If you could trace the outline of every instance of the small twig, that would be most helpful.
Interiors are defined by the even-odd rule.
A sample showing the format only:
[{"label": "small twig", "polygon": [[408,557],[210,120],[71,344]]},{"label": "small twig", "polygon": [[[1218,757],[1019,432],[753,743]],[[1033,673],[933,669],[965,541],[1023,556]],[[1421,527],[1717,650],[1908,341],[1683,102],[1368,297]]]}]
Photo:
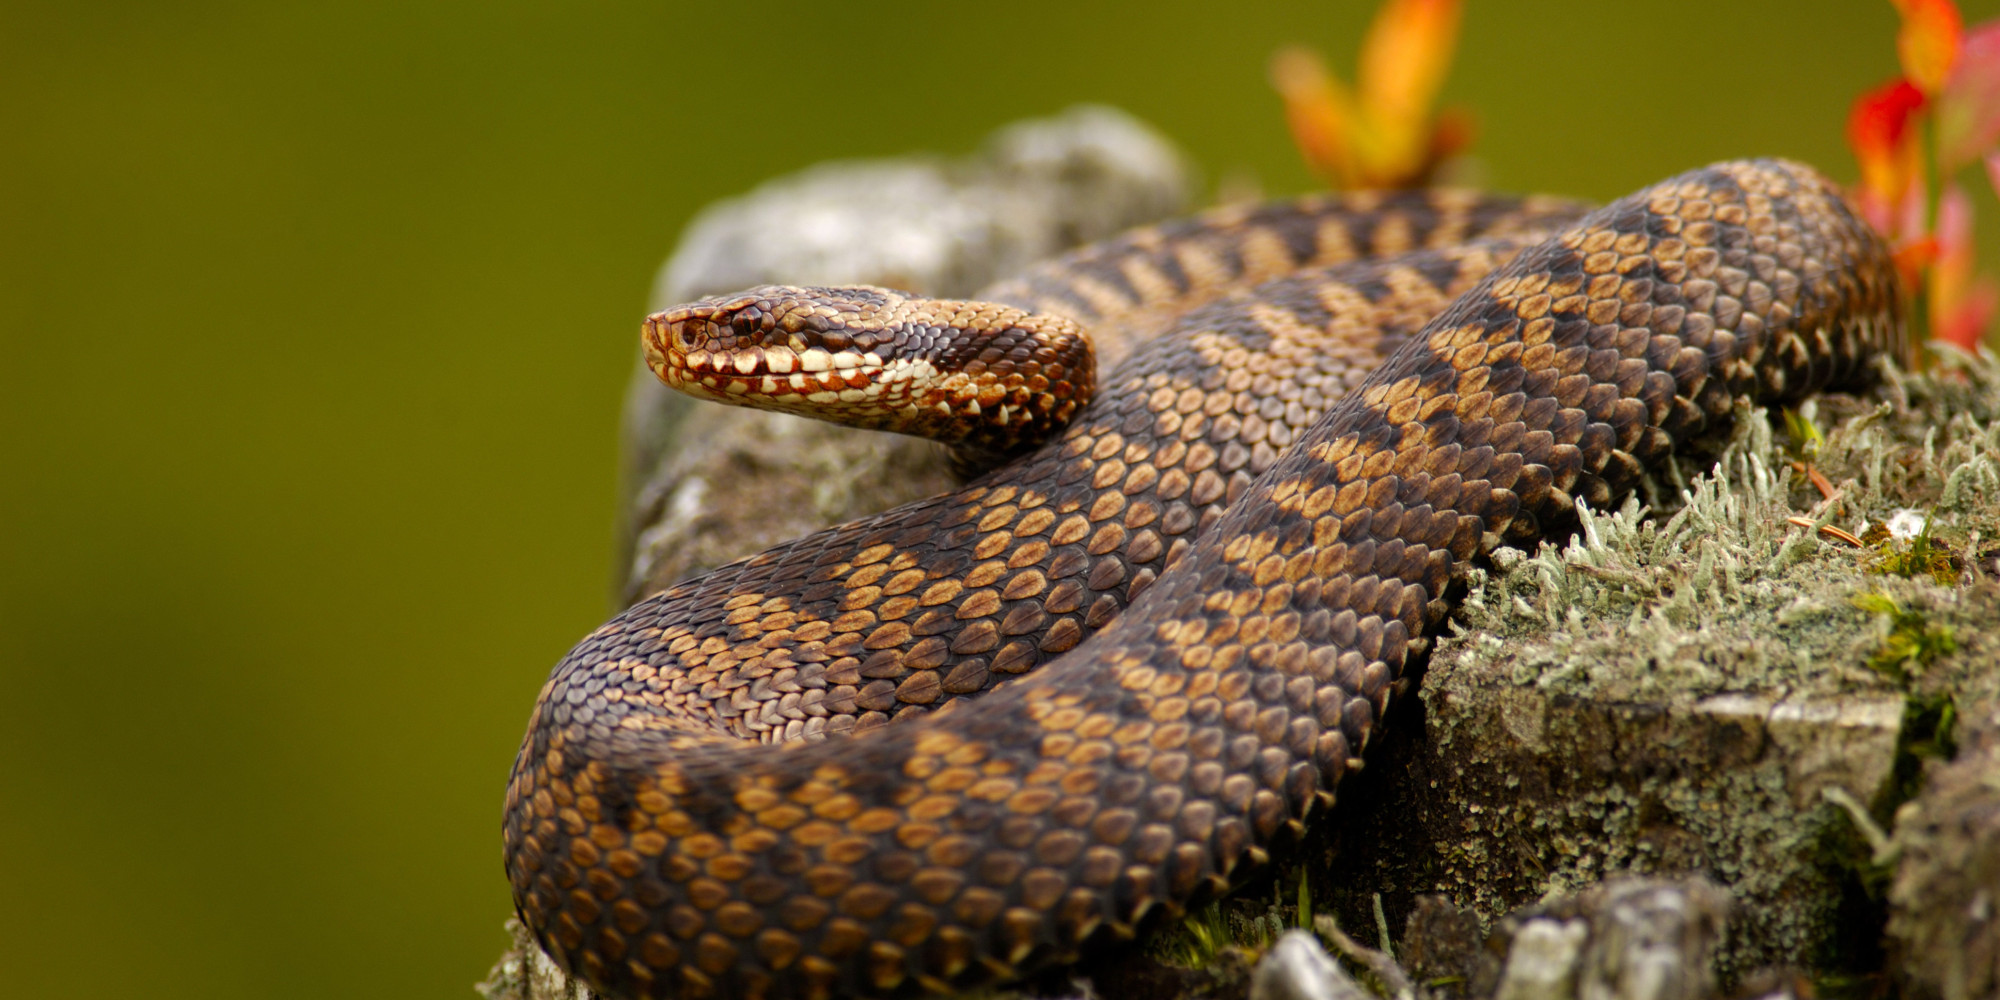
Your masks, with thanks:
[{"label": "small twig", "polygon": [[[1836,539],[1857,548],[1862,548],[1866,545],[1856,536],[1851,533],[1832,525],[1817,525],[1817,532]],[[1811,529],[1816,527],[1812,519],[1801,516],[1792,516],[1787,518],[1787,523],[1800,527]]]},{"label": "small twig", "polygon": [[1888,835],[1873,819],[1862,804],[1843,788],[1832,785],[1822,788],[1822,797],[1842,808],[1870,846],[1872,854],[1871,862],[1878,866],[1886,865],[1895,860],[1900,851]]},{"label": "small twig", "polygon": [[[1414,1000],[1416,993],[1412,982],[1406,973],[1392,957],[1360,944],[1343,933],[1331,916],[1321,915],[1314,918],[1314,929],[1342,957],[1368,970],[1388,989],[1394,1000]],[[1377,927],[1386,927],[1386,920],[1382,920]]]},{"label": "small twig", "polygon": [[1824,500],[1831,501],[1836,498],[1837,492],[1830,480],[1814,466],[1809,463],[1796,461],[1790,463],[1792,469],[1807,477],[1809,481],[1821,494]]},{"label": "small twig", "polygon": [[1618,567],[1600,567],[1585,563],[1576,563],[1568,566],[1570,571],[1614,583],[1642,586],[1652,589],[1649,579],[1643,574],[1631,570]]}]

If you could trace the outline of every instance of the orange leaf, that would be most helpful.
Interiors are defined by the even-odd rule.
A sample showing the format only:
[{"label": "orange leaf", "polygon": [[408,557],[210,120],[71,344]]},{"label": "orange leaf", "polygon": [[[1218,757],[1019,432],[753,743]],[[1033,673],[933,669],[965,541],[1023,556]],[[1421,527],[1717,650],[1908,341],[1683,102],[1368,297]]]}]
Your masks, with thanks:
[{"label": "orange leaf", "polygon": [[1460,0],[1388,0],[1377,13],[1362,47],[1357,76],[1357,92],[1372,129],[1380,140],[1380,165],[1390,172],[1409,172],[1417,168],[1429,143],[1430,109],[1451,63],[1461,14]]},{"label": "orange leaf", "polygon": [[1958,54],[1962,25],[1961,16],[1952,0],[1892,0],[1901,15],[1901,24],[1897,40],[1897,50],[1905,76],[1927,95],[1936,95],[1948,79]]},{"label": "orange leaf", "polygon": [[1938,253],[1938,243],[1934,237],[1925,236],[1897,246],[1893,251],[1892,260],[1900,276],[1908,287],[1914,288],[1920,284],[1923,271],[1935,261]]},{"label": "orange leaf", "polygon": [[1946,187],[1939,200],[1935,239],[1937,251],[1933,266],[1931,293],[1933,306],[1950,306],[1964,282],[1971,275],[1974,247],[1972,241],[1972,206],[1965,192],[1956,183]]},{"label": "orange leaf", "polygon": [[1433,163],[1442,162],[1470,147],[1476,130],[1474,120],[1468,112],[1457,108],[1446,108],[1439,112],[1431,137],[1431,145],[1427,158]]},{"label": "orange leaf", "polygon": [[1954,309],[1939,313],[1934,324],[1934,336],[1938,339],[1955,345],[1968,352],[1976,352],[1986,336],[1996,312],[2000,310],[2000,288],[1984,278],[1976,278]]},{"label": "orange leaf", "polygon": [[1275,54],[1270,69],[1272,85],[1279,91],[1294,138],[1309,163],[1338,187],[1409,187],[1426,183],[1444,157],[1464,147],[1470,136],[1469,119],[1462,115],[1436,117],[1432,109],[1456,46],[1462,0],[1385,0],[1363,41],[1357,86],[1351,92],[1329,73],[1314,53],[1291,47]]},{"label": "orange leaf", "polygon": [[1352,99],[1336,79],[1329,74],[1317,54],[1300,47],[1288,47],[1275,53],[1270,65],[1270,79],[1285,105],[1286,119],[1298,147],[1310,165],[1342,188],[1354,186],[1357,174],[1353,141],[1357,125]]}]

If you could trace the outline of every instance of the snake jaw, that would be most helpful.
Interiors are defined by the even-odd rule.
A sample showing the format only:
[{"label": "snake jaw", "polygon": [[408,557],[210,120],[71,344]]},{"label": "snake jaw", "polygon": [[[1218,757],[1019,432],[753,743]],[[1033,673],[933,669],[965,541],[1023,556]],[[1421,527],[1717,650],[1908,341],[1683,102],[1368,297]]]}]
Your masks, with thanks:
[{"label": "snake jaw", "polygon": [[734,295],[703,300],[648,316],[641,336],[647,364],[664,383],[695,395],[768,408],[809,409],[780,397],[864,392],[896,367],[874,348],[896,341],[896,331],[876,315],[885,303],[906,301],[902,294],[866,286],[823,288],[764,286]]},{"label": "snake jaw", "polygon": [[648,318],[642,340],[648,367],[668,386],[697,397],[766,409],[841,419],[840,407],[856,407],[856,416],[866,421],[875,409],[895,409],[900,402],[899,383],[925,383],[935,377],[935,369],[926,358],[884,358],[876,352],[850,348],[834,352],[793,334],[780,344],[737,335],[732,326],[702,317],[674,318],[668,313]]},{"label": "snake jaw", "polygon": [[648,366],[668,386],[701,398],[927,437],[976,455],[1006,454],[1048,438],[1087,400],[1089,375],[1094,366],[1088,341],[1070,320],[1003,306],[922,299],[875,287],[807,288],[763,286],[738,294],[699,301],[649,316],[641,338]]}]

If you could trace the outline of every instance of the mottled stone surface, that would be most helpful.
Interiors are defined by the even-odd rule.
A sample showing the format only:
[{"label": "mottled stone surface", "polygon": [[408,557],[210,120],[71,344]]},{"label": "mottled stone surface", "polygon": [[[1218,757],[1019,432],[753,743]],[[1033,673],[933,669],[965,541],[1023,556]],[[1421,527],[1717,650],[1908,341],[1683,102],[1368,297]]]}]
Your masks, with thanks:
[{"label": "mottled stone surface", "polygon": [[513,943],[490,970],[486,979],[475,985],[475,990],[486,1000],[597,1000],[596,994],[586,986],[570,979],[535,943],[532,933],[518,920],[509,918],[505,927]]},{"label": "mottled stone surface", "polygon": [[1729,895],[1702,878],[1666,880],[1629,877],[1615,877],[1575,895],[1515,912],[1502,921],[1488,945],[1485,967],[1473,977],[1472,992],[1501,1000],[1700,1000],[1715,993],[1713,958],[1728,918]]},{"label": "mottled stone surface", "polygon": [[1295,930],[1286,933],[1268,950],[1254,969],[1249,994],[1250,1000],[1364,1000],[1371,995],[1326,952],[1308,931]]},{"label": "mottled stone surface", "polygon": [[1437,896],[1424,897],[1395,955],[1359,945],[1323,916],[1315,923],[1342,958],[1372,980],[1377,992],[1370,993],[1306,931],[1288,931],[1264,952],[1252,976],[1250,1000],[1345,1000],[1376,995],[1443,997],[1467,995],[1505,1000],[1697,1000],[1716,995],[1713,957],[1729,919],[1729,894],[1702,877],[1663,879],[1619,875],[1575,894],[1558,896],[1507,914],[1483,940],[1470,929],[1474,916]]},{"label": "mottled stone surface", "polygon": [[[1956,759],[1930,764],[1922,792],[1898,810],[1893,831],[1894,878],[1887,892],[1892,915],[1888,927],[1895,964],[1910,995],[1955,1000],[2000,996],[2000,671],[1989,669],[1970,679],[1957,693],[1959,718]],[[2000,661],[2000,635],[1967,636],[1967,641],[1989,664]],[[1988,586],[1977,596],[2000,605],[2000,588]]]}]

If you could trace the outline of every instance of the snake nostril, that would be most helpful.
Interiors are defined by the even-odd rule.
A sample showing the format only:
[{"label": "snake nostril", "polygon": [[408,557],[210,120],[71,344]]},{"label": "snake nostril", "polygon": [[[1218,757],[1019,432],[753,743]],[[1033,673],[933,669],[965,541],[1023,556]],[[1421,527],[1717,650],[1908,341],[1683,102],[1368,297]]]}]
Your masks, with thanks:
[{"label": "snake nostril", "polygon": [[695,328],[700,322],[691,320],[683,323],[677,324],[673,327],[673,346],[676,351],[685,354],[695,349],[700,338],[696,335]]}]

